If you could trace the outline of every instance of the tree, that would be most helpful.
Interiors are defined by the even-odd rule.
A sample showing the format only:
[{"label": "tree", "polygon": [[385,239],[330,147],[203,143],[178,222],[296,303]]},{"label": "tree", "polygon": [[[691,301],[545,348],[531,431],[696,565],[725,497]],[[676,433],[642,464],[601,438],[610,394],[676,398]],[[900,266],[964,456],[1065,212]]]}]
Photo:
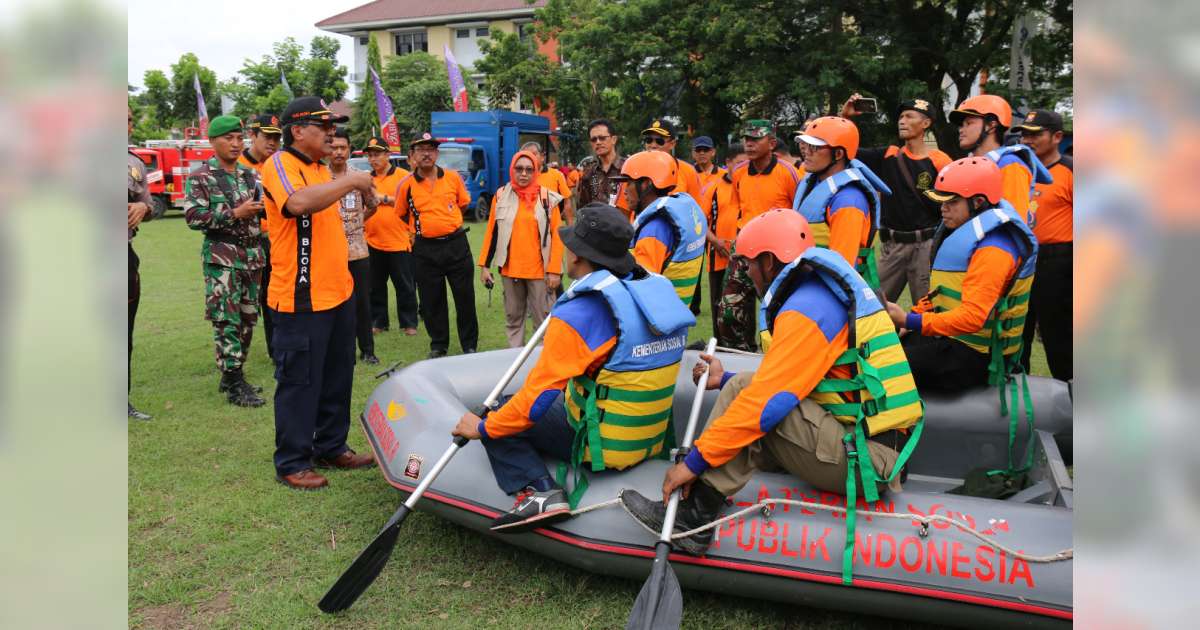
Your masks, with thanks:
[{"label": "tree", "polygon": [[153,117],[152,121],[153,127],[170,128],[173,122],[172,109],[171,84],[164,73],[160,70],[147,70],[143,77],[144,91],[137,97],[148,108],[153,108],[153,110],[144,112],[144,115]]},{"label": "tree", "polygon": [[378,130],[378,109],[376,103],[373,82],[370,71],[372,69],[379,73],[382,66],[378,45],[375,38],[371,37],[368,44],[367,59],[368,71],[364,74],[365,79],[358,87],[358,94],[352,114],[349,128],[352,146],[364,147],[373,130]]},{"label": "tree", "polygon": [[530,42],[522,41],[518,35],[497,31],[491,34],[489,39],[480,40],[479,47],[484,56],[475,64],[475,70],[486,75],[484,90],[490,103],[494,105],[508,104],[516,100],[519,96],[530,101],[537,99],[544,102],[554,97],[561,87],[561,67],[534,49]]},{"label": "tree", "polygon": [[[391,98],[402,138],[410,137],[413,133],[430,129],[431,112],[451,110],[453,106],[448,75],[443,61],[425,52],[416,52],[389,58],[380,75],[384,90]],[[364,144],[372,129],[379,131],[378,111],[376,107],[374,87],[368,73],[366,80],[360,89],[350,127],[352,142],[357,146]],[[468,100],[473,110],[479,110],[481,102],[477,87],[467,82]],[[368,67],[374,67],[372,57],[379,58],[373,38],[368,46]]]},{"label": "tree", "polygon": [[198,75],[205,102],[206,112],[210,119],[220,114],[220,103],[215,72],[201,65],[195,53],[184,53],[177,63],[171,65],[171,79],[170,92],[171,113],[177,125],[190,125],[198,121],[197,95],[194,85],[195,79]]},{"label": "tree", "polygon": [[[341,44],[331,37],[317,36],[310,42],[308,57],[304,57],[304,49],[292,36],[272,45],[272,53],[265,55],[256,63],[246,58],[239,73],[248,89],[245,102],[257,112],[281,112],[292,96],[316,95],[330,103],[341,99],[349,89],[345,81],[346,67],[336,64],[336,56]],[[281,76],[286,78],[293,93],[289,96],[282,87]]]}]

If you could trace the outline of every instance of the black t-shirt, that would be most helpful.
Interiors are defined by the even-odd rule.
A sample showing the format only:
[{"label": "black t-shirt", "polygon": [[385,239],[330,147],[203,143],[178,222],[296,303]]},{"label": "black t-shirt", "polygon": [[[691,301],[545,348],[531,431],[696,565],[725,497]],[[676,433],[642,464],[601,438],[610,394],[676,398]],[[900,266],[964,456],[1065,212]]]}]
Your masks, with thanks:
[{"label": "black t-shirt", "polygon": [[[944,153],[934,149],[924,158],[914,159],[905,148],[890,146],[875,148],[860,148],[856,156],[881,178],[892,191],[891,195],[882,196],[881,226],[898,231],[914,231],[935,227],[941,222],[940,205],[924,196],[926,190],[932,189],[939,170],[952,160]],[[898,160],[903,160],[912,180],[905,178]]]}]

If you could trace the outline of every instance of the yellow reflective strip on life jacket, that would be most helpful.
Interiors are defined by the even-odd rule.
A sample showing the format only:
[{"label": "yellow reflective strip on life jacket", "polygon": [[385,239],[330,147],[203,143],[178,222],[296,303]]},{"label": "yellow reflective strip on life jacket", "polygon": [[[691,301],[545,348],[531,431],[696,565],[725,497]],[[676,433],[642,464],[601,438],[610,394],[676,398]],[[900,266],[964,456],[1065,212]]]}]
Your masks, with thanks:
[{"label": "yellow reflective strip on life jacket", "polygon": [[669,262],[664,270],[662,275],[671,281],[677,295],[686,305],[690,305],[692,299],[694,295],[696,285],[702,272],[703,256],[699,256],[691,260],[683,262]]}]

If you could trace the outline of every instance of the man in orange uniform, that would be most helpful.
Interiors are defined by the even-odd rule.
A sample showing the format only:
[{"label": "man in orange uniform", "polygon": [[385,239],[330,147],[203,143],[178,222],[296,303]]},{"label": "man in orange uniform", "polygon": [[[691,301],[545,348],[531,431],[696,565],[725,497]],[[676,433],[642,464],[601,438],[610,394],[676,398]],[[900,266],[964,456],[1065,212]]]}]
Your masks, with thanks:
[{"label": "man in orange uniform", "polygon": [[407,223],[415,238],[413,245],[414,267],[422,319],[431,339],[429,358],[446,356],[449,346],[449,314],[446,287],[448,282],[455,303],[457,332],[463,353],[474,353],[479,339],[475,305],[473,269],[474,261],[462,222],[462,210],[470,203],[470,197],[458,172],[437,166],[439,141],[426,131],[417,135],[410,144],[410,161],[415,167],[415,172],[401,181],[396,195],[395,210],[399,217]]},{"label": "man in orange uniform", "polygon": [[1053,177],[1052,184],[1037,184],[1038,218],[1033,230],[1039,244],[1036,274],[1025,322],[1023,365],[1028,373],[1035,328],[1040,330],[1050,372],[1055,379],[1072,380],[1073,338],[1072,318],[1073,294],[1073,165],[1072,157],[1060,155],[1058,147],[1063,137],[1062,115],[1050,110],[1032,110],[1017,128],[1021,131],[1023,143],[1031,148]]},{"label": "man in orange uniform", "polygon": [[[255,170],[261,179],[263,165],[280,148],[281,132],[278,116],[264,114],[253,117],[247,126],[250,139],[249,146],[245,148],[238,160],[239,164]],[[261,241],[264,252],[265,265],[262,272],[262,280],[258,295],[264,335],[268,356],[273,357],[272,347],[273,325],[267,303],[271,270],[270,257],[270,245],[267,221],[265,212],[260,221]]]},{"label": "man in orange uniform", "polygon": [[370,253],[370,290],[373,333],[387,331],[390,325],[388,309],[388,284],[389,278],[395,293],[398,323],[405,335],[412,336],[417,334],[417,298],[412,266],[411,237],[406,224],[392,211],[385,209],[395,206],[395,195],[401,181],[411,173],[390,163],[390,149],[385,140],[379,137],[371,137],[364,150],[371,166],[376,193],[386,211],[376,213],[366,222],[364,230]]},{"label": "man in orange uniform", "polygon": [[692,155],[698,176],[701,192],[710,183],[726,174],[726,170],[715,164],[716,151],[713,141],[709,136],[698,136],[692,140]]},{"label": "man in orange uniform", "polygon": [[[790,208],[802,175],[790,164],[779,161],[774,152],[778,143],[767,120],[756,119],[748,121],[742,135],[747,161],[730,172],[738,209],[737,230],[741,229],[753,218],[771,208]],[[712,315],[719,320],[719,338],[726,340],[730,347],[753,352],[757,346],[755,326],[755,287],[746,274],[743,265],[735,257],[732,271],[727,271],[720,299],[719,312]]]},{"label": "man in orange uniform", "polygon": [[[709,228],[707,233],[710,301],[713,336],[718,338],[719,345],[730,347],[736,340],[723,338],[720,329],[720,299],[730,255],[737,232],[738,205],[729,170],[736,168],[747,159],[740,143],[734,143],[729,146],[726,158],[727,169],[722,169],[721,176],[711,180],[702,189],[698,202],[707,219]],[[735,327],[752,330],[755,326],[753,312],[745,311],[743,320]]]},{"label": "man in orange uniform", "polygon": [[[662,151],[673,157],[677,142],[673,128],[669,122],[661,119],[655,119],[648,128],[642,131],[642,141],[643,149],[647,151]],[[699,178],[695,168],[688,162],[675,158],[676,164],[677,181],[673,192],[686,192],[694,199],[698,197],[700,187]]]},{"label": "man in orange uniform", "polygon": [[934,188],[926,194],[942,204],[943,230],[934,244],[934,258],[930,293],[907,312],[894,303],[887,303],[888,312],[897,327],[909,330],[903,342],[918,387],[923,391],[934,390],[955,392],[1004,381],[1019,355],[1024,317],[1037,256],[1037,243],[1032,231],[1001,195],[1003,175],[993,161],[985,157],[968,157],[951,163],[940,172]]},{"label": "man in orange uniform", "polygon": [[[757,372],[726,373],[719,359],[708,355],[699,356],[711,368],[704,388],[721,390],[703,431],[684,458],[666,471],[660,503],[633,491],[622,492],[622,500],[631,513],[654,531],[660,531],[666,504],[672,491],[683,488],[673,531],[687,531],[714,521],[724,506],[726,497],[741,491],[756,471],[784,470],[821,490],[840,493],[844,487],[853,506],[855,488],[862,488],[868,501],[886,488],[899,491],[898,471],[903,465],[904,432],[921,420],[922,408],[895,333],[881,303],[844,258],[814,245],[813,234],[803,217],[789,208],[765,212],[748,223],[738,237],[738,256],[747,258],[747,272],[764,302],[762,312],[771,340]],[[713,539],[713,529],[674,542],[682,551],[702,555]],[[852,368],[856,362],[894,374],[883,385],[869,384]],[[856,326],[856,346],[849,347],[850,326]],[[703,374],[704,364],[693,367],[693,380]],[[859,355],[848,362],[841,358],[850,350]],[[869,402],[870,417],[863,418]]]},{"label": "man in orange uniform", "polygon": [[578,477],[570,496],[564,490],[565,474],[552,479],[541,454],[546,453],[578,467],[588,460],[593,470],[627,468],[665,451],[674,388],[689,328],[696,321],[674,294],[671,284],[661,276],[649,274],[636,263],[627,249],[634,230],[623,214],[612,206],[593,204],[580,209],[577,223],[559,229],[566,252],[566,270],[574,282],[552,309],[540,356],[519,391],[483,419],[469,412],[461,417],[452,434],[482,441],[500,489],[516,496],[513,509],[492,521],[494,531],[514,532],[568,518],[570,507],[586,489],[586,477]]},{"label": "man in orange uniform", "polygon": [[959,148],[975,156],[986,156],[997,163],[1003,176],[1003,197],[1030,226],[1035,224],[1036,206],[1031,203],[1034,192],[1034,183],[1052,183],[1051,177],[1032,150],[1022,145],[1003,146],[1005,132],[1012,124],[1012,109],[1008,102],[999,96],[985,94],[969,98],[961,103],[948,117],[951,123],[959,127]]},{"label": "man in orange uniform", "polygon": [[373,183],[368,173],[353,171],[335,180],[322,160],[331,152],[335,123],[348,120],[333,114],[319,97],[294,98],[282,114],[284,147],[264,165],[262,176],[272,255],[272,279],[268,304],[275,322],[273,346],[278,385],[274,397],[276,444],[274,460],[278,481],[294,489],[316,489],[329,485],[326,478],[312,470],[313,466],[349,469],[372,465],[373,456],[355,454],[346,443],[349,427],[354,358],[354,308],[351,300],[353,280],[348,267],[348,247],[339,210],[340,199],[355,189],[374,202]]}]

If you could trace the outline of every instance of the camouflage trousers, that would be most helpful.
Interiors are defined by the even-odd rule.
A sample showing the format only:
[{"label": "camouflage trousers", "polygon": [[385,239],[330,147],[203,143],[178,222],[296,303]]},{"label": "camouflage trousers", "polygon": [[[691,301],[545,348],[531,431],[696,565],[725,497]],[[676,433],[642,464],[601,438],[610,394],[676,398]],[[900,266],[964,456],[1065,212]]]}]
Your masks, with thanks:
[{"label": "camouflage trousers", "polygon": [[726,268],[725,279],[719,302],[718,312],[713,315],[717,323],[718,341],[720,346],[755,352],[757,344],[756,290],[746,271],[746,263],[744,259],[734,258]]},{"label": "camouflage trousers", "polygon": [[223,373],[241,369],[247,354],[259,312],[258,299],[262,271],[238,269],[212,264],[204,264],[205,292],[205,319],[212,321],[217,365]]}]

